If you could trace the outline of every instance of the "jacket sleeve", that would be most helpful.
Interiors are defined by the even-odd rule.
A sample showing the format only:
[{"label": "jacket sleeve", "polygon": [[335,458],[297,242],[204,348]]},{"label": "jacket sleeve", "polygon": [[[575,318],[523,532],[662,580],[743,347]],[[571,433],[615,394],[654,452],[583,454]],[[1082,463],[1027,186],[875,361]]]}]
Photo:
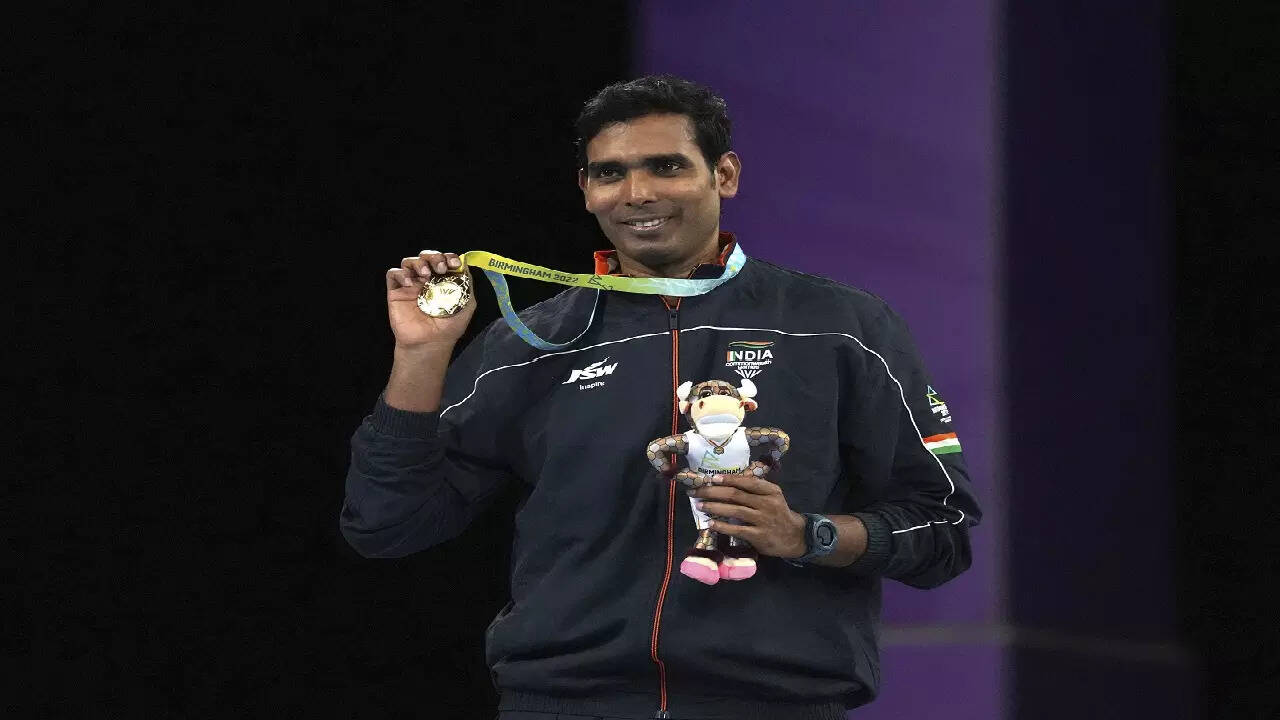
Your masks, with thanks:
[{"label": "jacket sleeve", "polygon": [[[484,407],[480,392],[470,398],[479,371],[486,333],[478,337],[448,369],[442,412],[416,413],[389,407],[380,395],[371,415],[366,416],[352,437],[350,462],[345,482],[345,497],[338,521],[345,539],[360,555],[372,558],[403,557],[456,537],[488,505],[513,475],[502,459],[494,440],[495,430],[501,423],[497,407]],[[463,410],[449,407],[465,397],[470,405]]]},{"label": "jacket sleeve", "polygon": [[887,307],[879,328],[857,344],[860,357],[851,360],[854,390],[842,399],[842,455],[853,487],[847,507],[867,526],[868,550],[848,568],[858,574],[879,574],[918,588],[937,587],[969,568],[971,557],[968,529],[979,522],[980,510],[975,499],[949,408],[927,375],[905,323]]}]

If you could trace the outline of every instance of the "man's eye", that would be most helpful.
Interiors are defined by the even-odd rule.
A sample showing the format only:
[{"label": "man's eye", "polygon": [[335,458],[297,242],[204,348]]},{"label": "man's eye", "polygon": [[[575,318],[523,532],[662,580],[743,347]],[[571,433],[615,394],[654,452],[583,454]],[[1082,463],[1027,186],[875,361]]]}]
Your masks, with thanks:
[{"label": "man's eye", "polygon": [[669,174],[679,171],[682,167],[680,163],[668,160],[658,163],[657,170],[662,173]]},{"label": "man's eye", "polygon": [[699,395],[700,398],[706,398],[712,396],[713,392],[710,390],[702,390]]}]

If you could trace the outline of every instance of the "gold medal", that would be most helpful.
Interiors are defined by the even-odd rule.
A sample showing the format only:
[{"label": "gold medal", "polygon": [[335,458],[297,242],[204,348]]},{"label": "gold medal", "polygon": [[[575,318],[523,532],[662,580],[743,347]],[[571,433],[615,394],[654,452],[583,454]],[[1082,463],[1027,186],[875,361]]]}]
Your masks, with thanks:
[{"label": "gold medal", "polygon": [[445,275],[434,275],[424,284],[417,299],[417,306],[425,313],[433,317],[446,317],[458,313],[472,298],[472,280],[465,272]]}]

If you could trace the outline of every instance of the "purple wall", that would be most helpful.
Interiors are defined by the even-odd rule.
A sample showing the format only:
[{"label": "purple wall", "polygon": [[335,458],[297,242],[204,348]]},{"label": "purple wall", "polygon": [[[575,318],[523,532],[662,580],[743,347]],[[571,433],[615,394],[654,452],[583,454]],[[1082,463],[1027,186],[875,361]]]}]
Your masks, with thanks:
[{"label": "purple wall", "polygon": [[907,711],[946,711],[948,718],[989,720],[1001,716],[1003,640],[998,628],[1003,616],[1000,434],[998,273],[1001,266],[994,216],[996,200],[994,9],[989,1],[954,4],[871,2],[742,3],[662,1],[637,3],[636,72],[672,72],[710,85],[726,98],[735,123],[734,144],[744,165],[741,194],[726,205],[723,228],[737,232],[749,254],[870,290],[886,299],[909,322],[937,387],[952,409],[986,520],[974,533],[974,569],[942,588],[926,592],[887,582],[884,606],[883,682],[880,699],[857,714],[859,718],[900,717]]},{"label": "purple wall", "polygon": [[1030,3],[808,2],[796,4],[656,0],[635,4],[637,72],[671,72],[710,84],[728,100],[744,170],[741,195],[726,206],[724,227],[738,233],[749,253],[870,290],[886,298],[909,322],[937,386],[951,405],[985,517],[974,533],[974,569],[942,588],[922,593],[890,582],[885,589],[881,695],[859,719],[943,713],[950,718],[1194,717],[1195,673],[1174,634],[1169,399],[1168,243],[1162,178],[1163,16],[1158,2],[1082,5],[1061,0]]},{"label": "purple wall", "polygon": [[[1156,0],[1086,4],[1057,0],[1007,5],[1004,107],[1006,268],[1005,352],[1007,357],[1009,513],[1010,624],[1033,629],[1046,642],[1017,644],[1012,685],[1020,717],[1190,717],[1196,715],[1194,667],[1175,636],[1171,381],[1170,249],[1165,181],[1163,5]],[[1064,696],[1062,686],[1079,688]]]}]

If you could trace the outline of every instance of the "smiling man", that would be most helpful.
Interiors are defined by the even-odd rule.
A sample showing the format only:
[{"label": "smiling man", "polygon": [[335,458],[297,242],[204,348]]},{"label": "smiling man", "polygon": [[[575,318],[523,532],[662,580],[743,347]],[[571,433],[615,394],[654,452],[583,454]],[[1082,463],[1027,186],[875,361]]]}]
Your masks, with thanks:
[{"label": "smiling man", "polygon": [[719,226],[721,200],[736,195],[741,165],[736,153],[728,150],[728,126],[704,130],[709,148],[705,156],[699,146],[697,126],[690,116],[679,113],[658,113],[617,120],[618,111],[598,103],[584,114],[584,134],[590,134],[578,179],[589,211],[596,216],[604,233],[616,249],[616,257],[622,272],[636,276],[661,277],[684,277],[701,262],[712,262],[720,253]]},{"label": "smiling man", "polygon": [[[349,543],[366,557],[400,557],[455,537],[507,483],[521,491],[512,555],[511,599],[486,632],[486,655],[501,696],[500,718],[552,720],[565,717],[830,719],[874,699],[879,678],[877,639],[882,577],[927,589],[952,579],[970,565],[968,530],[980,517],[949,410],[923,367],[904,323],[879,297],[747,257],[735,236],[720,229],[721,202],[736,195],[741,175],[725,103],[705,87],[671,76],[651,76],[607,87],[586,104],[578,120],[578,185],[613,249],[595,255],[595,274],[705,281],[703,293],[682,298],[571,288],[519,315],[541,337],[562,337],[587,328],[567,349],[551,352],[532,347],[501,321],[490,326],[450,365],[451,351],[474,313],[474,299],[451,317],[428,317],[415,304],[424,282],[462,267],[456,254],[425,250],[386,272],[388,315],[397,346],[386,390],[354,435],[340,525]],[[682,412],[682,392],[700,383],[723,388],[752,413],[754,447],[771,443],[780,451],[740,471],[683,473],[649,443],[659,437],[676,449],[692,430]],[[682,575],[677,550],[697,542],[699,572]],[[759,558],[755,573],[724,571],[746,554]],[[717,546],[716,533],[730,537],[735,554]]]}]

